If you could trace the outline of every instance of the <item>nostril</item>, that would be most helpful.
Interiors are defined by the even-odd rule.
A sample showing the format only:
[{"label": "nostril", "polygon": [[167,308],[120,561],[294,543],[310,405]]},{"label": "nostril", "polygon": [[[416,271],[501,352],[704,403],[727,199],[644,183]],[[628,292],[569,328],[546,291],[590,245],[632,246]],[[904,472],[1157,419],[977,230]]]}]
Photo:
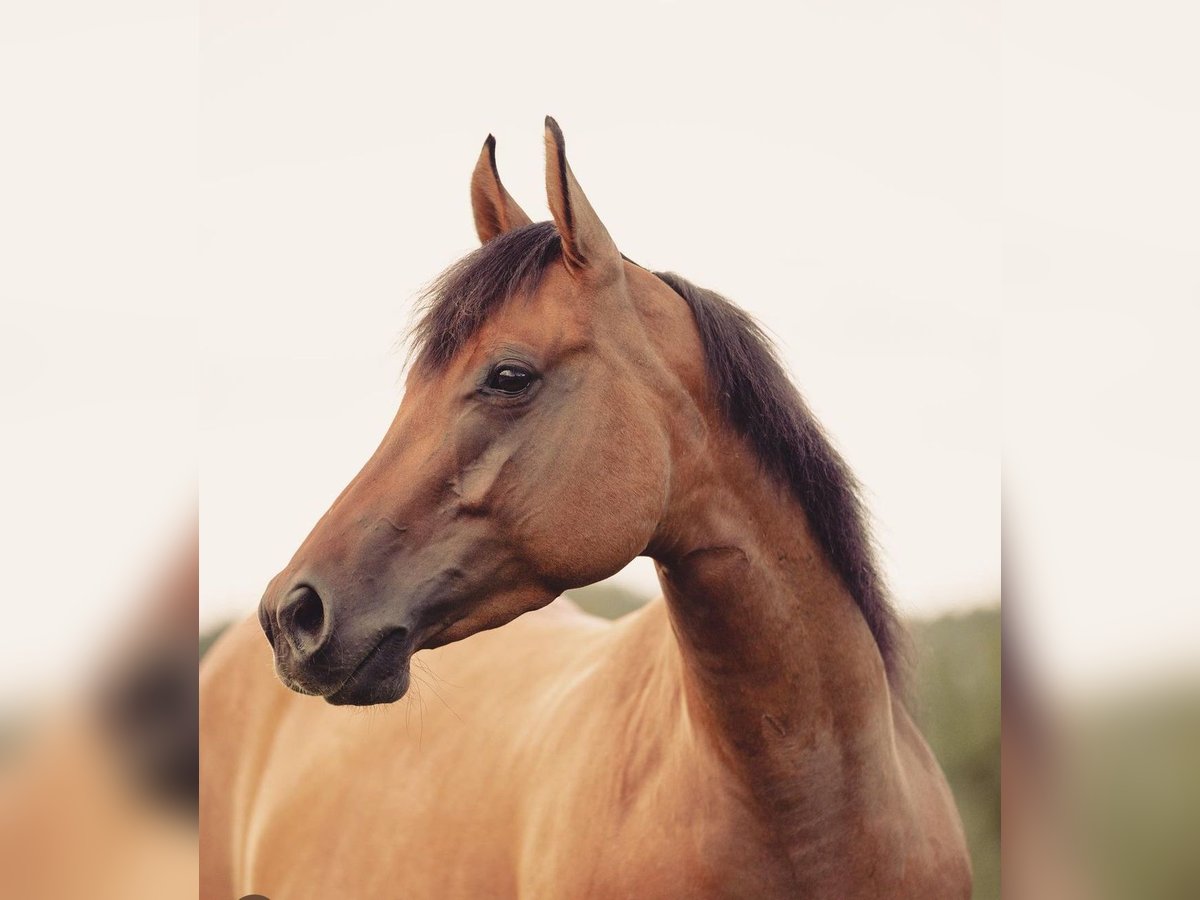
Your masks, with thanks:
[{"label": "nostril", "polygon": [[323,605],[319,596],[312,588],[304,586],[303,591],[295,606],[292,620],[296,629],[312,636],[320,633],[324,622],[324,612]]},{"label": "nostril", "polygon": [[301,585],[291,591],[280,612],[280,625],[297,652],[311,652],[319,643],[325,624],[325,613],[323,601],[317,591],[308,585]]}]

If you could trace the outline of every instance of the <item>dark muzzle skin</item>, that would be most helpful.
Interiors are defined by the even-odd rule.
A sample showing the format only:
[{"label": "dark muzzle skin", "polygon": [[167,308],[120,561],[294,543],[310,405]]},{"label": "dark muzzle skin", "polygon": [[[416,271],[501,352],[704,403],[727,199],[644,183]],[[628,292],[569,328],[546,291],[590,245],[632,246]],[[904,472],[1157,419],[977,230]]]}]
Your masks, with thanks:
[{"label": "dark muzzle skin", "polygon": [[398,527],[394,515],[356,513],[347,522],[338,514],[341,501],[319,522],[289,564],[269,584],[258,606],[259,621],[274,653],[276,671],[285,685],[297,692],[324,697],[329,703],[362,705],[391,702],[403,697],[409,686],[411,656],[418,650],[443,643],[442,637],[495,594],[501,594],[523,579],[507,541],[495,539],[493,526],[483,518],[458,514],[453,504],[438,504],[430,513],[410,518],[414,527]]},{"label": "dark muzzle skin", "polygon": [[321,696],[333,704],[365,704],[395,701],[408,690],[410,658],[422,641],[439,628],[443,609],[434,591],[444,579],[434,579],[434,584],[396,583],[386,571],[370,573],[361,568],[307,565],[288,567],[271,582],[259,606],[259,621],[274,651],[276,671],[285,685],[301,693]]},{"label": "dark muzzle skin", "polygon": [[[400,699],[408,689],[410,659],[414,649],[415,630],[409,622],[395,622],[395,617],[375,617],[353,629],[342,626],[337,604],[308,581],[295,580],[286,571],[271,584],[259,607],[259,621],[274,652],[277,673],[285,685],[300,693],[322,696],[333,704],[369,704]],[[280,581],[293,585],[283,591],[274,586]]]}]

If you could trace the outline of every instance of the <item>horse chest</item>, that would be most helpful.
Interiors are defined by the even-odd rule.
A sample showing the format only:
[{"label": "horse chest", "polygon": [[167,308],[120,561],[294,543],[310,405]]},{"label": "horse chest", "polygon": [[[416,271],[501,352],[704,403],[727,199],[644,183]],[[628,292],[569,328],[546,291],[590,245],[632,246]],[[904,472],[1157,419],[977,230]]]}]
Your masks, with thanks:
[{"label": "horse chest", "polygon": [[[757,823],[715,779],[686,786],[660,774],[620,788],[609,773],[595,771],[596,778],[573,780],[571,786],[546,779],[536,788],[510,792],[494,788],[486,805],[478,802],[478,787],[415,778],[405,781],[404,790],[369,788],[363,782],[345,783],[338,792],[307,790],[292,782],[290,798],[263,821],[258,834],[263,853],[255,855],[252,887],[298,900],[343,896],[429,898],[517,897],[522,898],[706,898],[791,896],[788,868]],[[311,853],[325,860],[319,873],[295,863]]]},{"label": "horse chest", "polygon": [[568,804],[532,823],[522,841],[520,897],[675,898],[776,897],[793,895],[790,867],[765,830],[733,796],[711,781],[682,791],[659,784],[649,785],[623,808],[611,803],[576,807]]}]

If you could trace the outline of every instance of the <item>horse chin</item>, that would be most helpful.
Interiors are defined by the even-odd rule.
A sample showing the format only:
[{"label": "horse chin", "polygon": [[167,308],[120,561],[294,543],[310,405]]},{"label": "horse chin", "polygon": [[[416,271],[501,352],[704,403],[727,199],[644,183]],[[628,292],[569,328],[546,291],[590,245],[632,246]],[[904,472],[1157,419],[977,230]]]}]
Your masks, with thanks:
[{"label": "horse chin", "polygon": [[327,703],[337,706],[366,706],[391,703],[401,699],[408,691],[411,679],[409,661],[406,657],[398,668],[379,678],[355,677],[334,692],[323,697]]},{"label": "horse chin", "polygon": [[324,700],[333,705],[357,705],[362,706],[393,702],[404,696],[410,684],[410,668],[412,651],[408,629],[397,629],[370,650],[346,679],[336,689],[324,694]]}]

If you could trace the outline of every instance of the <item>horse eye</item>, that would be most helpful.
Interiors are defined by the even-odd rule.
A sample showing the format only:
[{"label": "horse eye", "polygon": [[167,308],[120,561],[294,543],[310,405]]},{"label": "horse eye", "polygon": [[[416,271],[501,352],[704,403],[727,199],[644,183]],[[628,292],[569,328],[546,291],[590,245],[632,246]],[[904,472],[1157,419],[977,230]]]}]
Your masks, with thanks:
[{"label": "horse eye", "polygon": [[487,385],[489,389],[502,394],[513,396],[518,395],[526,391],[533,381],[533,375],[530,371],[512,364],[503,364],[493,369],[488,378]]}]

